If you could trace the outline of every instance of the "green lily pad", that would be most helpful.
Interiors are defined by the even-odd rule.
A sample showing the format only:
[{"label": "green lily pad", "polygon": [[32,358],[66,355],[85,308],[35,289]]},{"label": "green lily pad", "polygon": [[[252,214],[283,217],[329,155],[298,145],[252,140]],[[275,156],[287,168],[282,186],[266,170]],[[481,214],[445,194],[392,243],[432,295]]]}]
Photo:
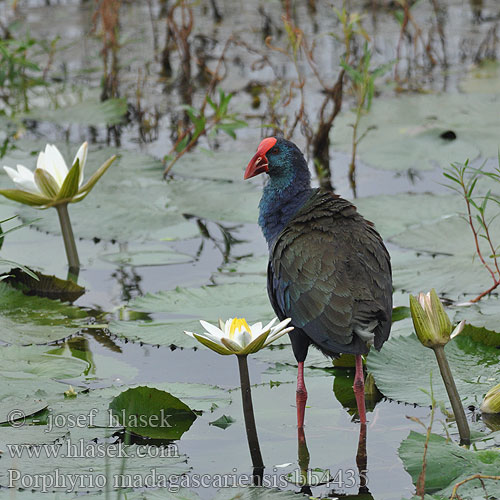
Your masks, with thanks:
[{"label": "green lily pad", "polygon": [[425,224],[442,220],[463,210],[463,201],[456,195],[437,195],[425,193],[419,194],[404,193],[395,195],[386,195],[363,198],[354,201],[360,213],[367,219],[373,222],[377,230],[385,240],[392,237],[416,225]]},{"label": "green lily pad", "polygon": [[127,112],[127,102],[126,98],[110,99],[102,102],[96,99],[88,98],[83,102],[67,105],[56,109],[38,108],[31,109],[30,112],[22,114],[20,118],[45,122],[53,122],[58,124],[71,123],[94,126],[105,125],[113,125],[122,121],[124,116]]},{"label": "green lily pad", "polygon": [[47,351],[50,354],[65,355],[74,357],[84,361],[89,365],[82,376],[77,379],[72,379],[67,382],[75,385],[86,384],[84,385],[100,383],[100,385],[104,384],[129,382],[137,377],[139,370],[124,359],[114,356],[107,350],[102,354],[91,350],[87,336],[81,337],[72,337],[56,347]]},{"label": "green lily pad", "polygon": [[[79,359],[70,356],[49,354],[47,346],[22,346],[13,345],[0,347],[0,393],[2,401],[7,401],[6,397],[14,397],[29,401],[33,399],[46,401],[49,396],[60,395],[61,398],[64,391],[68,388],[67,384],[57,383],[56,379],[75,378],[81,375],[88,367],[87,363]],[[13,405],[11,409],[17,409]]]},{"label": "green lily pad", "polygon": [[[122,242],[149,239],[184,239],[198,235],[199,231],[195,222],[184,219],[183,214],[193,215],[220,221],[243,222],[255,222],[257,215],[257,206],[261,195],[260,190],[250,183],[239,183],[237,188],[233,183],[214,180],[186,179],[178,177],[164,181],[162,177],[163,164],[158,160],[145,154],[108,148],[89,152],[85,178],[114,153],[120,156],[101,179],[89,198],[80,203],[72,204],[69,210],[75,235],[80,238],[114,240]],[[6,165],[22,164],[33,169],[38,151],[44,147],[41,142],[19,141],[17,149],[8,153],[3,159]],[[60,232],[57,216],[52,212],[33,224],[40,229],[56,234]],[[71,158],[77,146],[64,144],[60,148],[65,158]],[[23,220],[32,219],[35,211],[24,206],[21,212]],[[231,155],[224,154],[224,161],[231,161]],[[5,177],[4,187],[10,186],[10,181]],[[207,159],[207,167],[214,160]]]},{"label": "green lily pad", "polygon": [[258,321],[267,322],[275,316],[268,300],[265,284],[246,284],[234,283],[217,286],[205,286],[198,288],[182,288],[150,294],[132,300],[128,306],[131,310],[155,315],[155,320],[149,321],[111,321],[109,327],[110,331],[119,336],[135,341],[140,341],[155,345],[175,345],[179,347],[202,347],[200,343],[184,334],[184,330],[197,332],[202,329],[199,318],[217,325],[219,317],[225,320],[231,317],[245,317],[250,324]]},{"label": "green lily pad", "polygon": [[49,349],[47,346],[22,346],[12,345],[0,347],[0,355],[1,361],[0,368],[0,372],[5,379],[18,380],[22,379],[29,380],[35,380],[41,378],[50,378],[54,379],[75,377],[84,371],[88,367],[87,363],[79,359],[69,356],[56,355],[47,353]]},{"label": "green lily pad", "polygon": [[41,297],[30,297],[0,281],[0,310],[3,317],[0,332],[0,340],[7,343],[20,344],[45,343],[61,339],[74,333],[83,326],[87,313],[83,310],[59,301]]},{"label": "green lily pad", "polygon": [[209,426],[210,425],[223,429],[223,430],[227,428],[233,424],[236,420],[230,416],[224,415],[222,415],[222,416],[215,420],[211,422],[209,422]]},{"label": "green lily pad", "polygon": [[456,311],[454,318],[455,323],[464,319],[468,325],[472,325],[479,335],[479,330],[483,330],[481,342],[488,343],[488,338],[491,342],[491,345],[500,345],[499,339],[500,325],[500,299],[495,296],[482,298],[478,303],[461,306],[457,306],[453,309]]},{"label": "green lily pad", "polygon": [[418,254],[412,251],[405,252],[392,252],[393,282],[394,288],[403,292],[415,294],[435,288],[439,294],[454,299],[461,297],[465,300],[474,297],[484,290],[490,287],[492,283],[491,277],[478,260],[474,260],[470,257],[459,255],[455,256],[441,255]]},{"label": "green lily pad", "polygon": [[156,439],[178,440],[189,429],[196,418],[196,414],[184,403],[179,399],[167,392],[144,386],[127,389],[112,400],[109,405],[110,413],[120,425],[133,434]]},{"label": "green lily pad", "polygon": [[[282,344],[279,340],[268,347],[252,355],[254,357],[260,361],[277,364],[286,364],[296,366],[297,362],[295,358],[287,334],[281,338]],[[325,356],[318,350],[313,347],[310,347],[305,365],[309,367],[320,368],[334,368],[333,363],[331,359]]]},{"label": "green lily pad", "polygon": [[310,498],[309,496],[291,491],[281,491],[276,489],[261,487],[242,487],[234,488],[226,488],[219,490],[217,494],[212,500],[289,500],[293,500]]},{"label": "green lily pad", "polygon": [[255,151],[248,150],[248,152],[232,151],[231,154],[224,154],[201,148],[196,149],[180,158],[173,169],[174,175],[181,177],[214,180],[220,180],[234,182],[243,182],[243,177],[244,171],[249,161],[255,153]]},{"label": "green lily pad", "polygon": [[220,271],[212,275],[212,280],[218,285],[226,283],[241,283],[245,282],[254,283],[259,283],[266,287],[267,287],[267,276],[268,254],[260,256],[244,258],[234,262],[227,264],[220,269]]},{"label": "green lily pad", "polygon": [[[101,491],[106,488],[113,490],[121,486],[127,487],[136,486],[142,481],[144,486],[153,481],[154,485],[168,487],[168,476],[186,474],[189,470],[186,461],[186,456],[182,455],[174,456],[169,449],[146,445],[123,445],[117,443],[86,441],[74,442],[69,438],[54,445],[59,450],[54,457],[48,455],[47,447],[39,447],[40,456],[29,456],[26,452],[20,457],[5,457],[4,467],[19,471],[18,482],[13,484],[21,488],[29,483],[30,489],[37,491],[43,491],[43,484],[21,482],[30,480],[30,476],[39,475],[53,478],[56,470],[63,476],[69,474],[83,476],[72,491],[76,492]],[[67,491],[69,486],[54,482],[50,487],[50,491]],[[9,484],[9,476],[3,473],[0,477],[0,485],[6,488]],[[78,457],[79,453],[72,447],[83,450]]]},{"label": "green lily pad", "polygon": [[[450,216],[429,224],[427,223],[403,232],[392,238],[391,241],[403,247],[433,254],[456,255],[468,256],[471,260],[475,253],[475,245],[472,233],[467,223],[460,216]],[[500,224],[495,222],[490,227],[490,233],[493,241],[500,239]],[[486,242],[480,241],[482,251],[486,255],[491,255],[486,246]]]},{"label": "green lily pad", "polygon": [[[465,449],[436,434],[431,434],[428,446],[426,459],[427,463],[425,487],[426,492],[441,495],[448,499],[451,494],[454,485],[464,479],[478,473],[497,476],[500,469],[500,454],[499,450],[475,451]],[[412,477],[413,482],[416,483],[422,469],[423,452],[426,436],[412,431],[406,440],[401,443],[399,454],[404,464],[405,468]],[[485,490],[479,480],[472,480],[461,486],[458,492],[461,498],[485,498],[485,493],[489,499],[500,496],[500,481],[484,480]]]},{"label": "green lily pad", "polygon": [[500,85],[500,64],[496,61],[486,60],[481,62],[478,66],[469,71],[465,77],[460,81],[460,88],[465,92],[484,93],[493,94],[498,93],[498,89]]},{"label": "green lily pad", "polygon": [[[41,399],[35,399],[27,397],[26,398],[22,398],[15,396],[11,396],[2,399],[0,403],[0,424],[10,423],[11,422],[17,420],[19,421],[31,416],[47,408],[48,404]],[[18,413],[17,418],[13,420],[16,416],[10,413],[15,409]]]},{"label": "green lily pad", "polygon": [[[231,404],[231,395],[223,389],[205,384],[173,383],[150,383],[147,385],[113,386],[100,389],[82,390],[77,390],[77,397],[73,399],[66,399],[62,396],[49,398],[49,402],[54,421],[58,418],[65,423],[68,415],[73,415],[77,418],[85,419],[91,412],[95,413],[92,422],[94,429],[88,426],[69,427],[64,424],[64,429],[71,432],[73,439],[80,438],[91,439],[102,434],[98,432],[97,427],[101,427],[106,431],[104,435],[114,433],[118,424],[115,419],[110,417],[110,404],[118,397],[117,408],[123,401],[127,402],[128,397],[125,393],[130,391],[129,396],[133,396],[139,388],[138,394],[142,397],[148,394],[162,394],[162,401],[167,401],[179,400],[184,401],[187,406],[198,412],[210,412],[214,407],[223,408]],[[139,414],[150,412],[159,408],[156,401],[138,409]],[[168,393],[171,398],[163,394]]]},{"label": "green lily pad", "polygon": [[[399,336],[390,338],[384,345],[381,351],[371,351],[367,360],[367,368],[374,376],[377,387],[387,397],[399,401],[426,406],[430,405],[430,397],[421,390],[430,391],[430,373],[433,372],[432,380],[434,396],[437,401],[443,402],[446,407],[450,407],[449,401],[433,351],[422,346],[414,333],[409,336]],[[500,377],[500,366],[498,362],[498,349],[475,341],[469,337],[460,335],[446,345],[445,350],[462,402],[465,406],[470,405],[479,406],[485,393]],[[482,367],[478,372],[477,366]]]},{"label": "green lily pad", "polygon": [[[390,241],[413,251],[393,254],[394,286],[413,293],[434,287],[442,294],[448,294],[454,297],[466,295],[472,298],[490,287],[493,282],[490,274],[476,256],[474,240],[468,224],[459,216],[451,216],[433,223],[424,224],[407,230],[391,238]],[[490,233],[494,242],[500,242],[500,225],[497,220],[490,226]],[[483,255],[489,256],[491,252],[483,239],[479,239]],[[415,251],[424,252],[426,255],[416,255]]]},{"label": "green lily pad", "polygon": [[18,267],[7,272],[3,281],[11,286],[20,290],[26,295],[31,296],[37,296],[64,301],[73,302],[85,293],[85,288],[70,280],[63,280],[53,275],[49,276],[37,271],[33,271],[39,279],[35,279]]},{"label": "green lily pad", "polygon": [[136,267],[160,266],[185,263],[194,261],[192,256],[179,252],[173,250],[165,246],[163,249],[154,249],[131,251],[123,251],[112,253],[101,254],[100,258],[105,261],[115,264]]},{"label": "green lily pad", "polygon": [[[444,167],[455,161],[473,160],[481,154],[484,157],[496,157],[498,146],[497,120],[500,98],[498,94],[447,94],[434,95],[406,95],[390,99],[378,99],[374,101],[370,113],[361,120],[358,137],[370,128],[367,134],[358,147],[358,157],[366,163],[378,168],[400,171],[410,169],[429,170],[437,165]],[[355,121],[353,111],[340,114],[336,119],[333,146],[341,151],[350,152],[352,145],[352,125]],[[440,137],[446,131],[453,131],[456,137],[454,140],[447,140]]]}]

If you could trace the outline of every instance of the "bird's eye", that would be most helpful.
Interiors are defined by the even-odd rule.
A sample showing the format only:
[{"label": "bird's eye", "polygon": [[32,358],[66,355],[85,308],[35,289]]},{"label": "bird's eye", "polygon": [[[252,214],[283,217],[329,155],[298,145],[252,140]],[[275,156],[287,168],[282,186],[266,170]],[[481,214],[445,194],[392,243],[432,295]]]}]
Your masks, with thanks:
[{"label": "bird's eye", "polygon": [[279,148],[277,147],[273,147],[270,151],[271,154],[277,154],[279,152]]}]

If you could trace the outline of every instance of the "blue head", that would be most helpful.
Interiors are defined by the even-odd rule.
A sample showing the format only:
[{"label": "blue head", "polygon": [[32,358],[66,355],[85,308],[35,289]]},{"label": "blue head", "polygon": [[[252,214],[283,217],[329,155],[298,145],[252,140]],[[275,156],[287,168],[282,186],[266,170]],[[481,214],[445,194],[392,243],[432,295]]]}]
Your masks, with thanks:
[{"label": "blue head", "polygon": [[249,163],[244,175],[244,180],[266,172],[270,178],[269,182],[276,191],[281,191],[289,189],[295,192],[297,188],[308,188],[310,185],[310,173],[303,154],[295,144],[282,138],[270,137],[263,139],[258,148],[257,152]]},{"label": "blue head", "polygon": [[307,163],[302,153],[295,144],[282,138],[268,137],[261,142],[256,153],[247,166],[244,176],[245,180],[263,173],[267,173],[270,181],[266,184],[260,204],[259,224],[270,246],[278,234],[297,211],[310,196],[311,192],[310,186],[311,178]]}]

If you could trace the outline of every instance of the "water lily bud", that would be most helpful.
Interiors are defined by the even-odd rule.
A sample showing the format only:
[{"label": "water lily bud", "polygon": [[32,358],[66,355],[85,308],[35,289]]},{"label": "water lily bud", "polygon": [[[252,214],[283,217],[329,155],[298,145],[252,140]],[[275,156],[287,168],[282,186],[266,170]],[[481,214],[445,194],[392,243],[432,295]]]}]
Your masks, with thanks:
[{"label": "water lily bud", "polygon": [[451,338],[459,334],[463,329],[464,325],[464,321],[458,324],[452,335],[452,324],[442,304],[437,295],[436,291],[433,289],[427,294],[420,293],[418,298],[410,295],[410,310],[416,334],[423,345],[430,348],[447,344]]},{"label": "water lily bud", "polygon": [[73,398],[77,397],[77,394],[73,387],[70,385],[68,390],[64,392],[64,397],[67,398]]},{"label": "water lily bud", "polygon": [[500,384],[497,385],[490,389],[485,396],[480,408],[483,413],[493,414],[494,413],[500,413]]}]

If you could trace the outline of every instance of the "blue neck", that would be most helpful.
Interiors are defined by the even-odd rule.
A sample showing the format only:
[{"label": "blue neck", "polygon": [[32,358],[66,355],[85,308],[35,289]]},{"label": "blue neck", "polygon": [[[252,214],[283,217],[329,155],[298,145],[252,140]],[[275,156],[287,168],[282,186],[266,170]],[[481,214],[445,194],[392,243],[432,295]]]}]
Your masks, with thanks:
[{"label": "blue neck", "polygon": [[308,170],[304,171],[296,171],[292,177],[288,176],[286,178],[280,177],[276,178],[270,177],[269,181],[264,188],[263,195],[259,204],[260,213],[258,221],[270,249],[276,238],[291,219],[312,194],[313,190],[310,186],[310,175]]}]

